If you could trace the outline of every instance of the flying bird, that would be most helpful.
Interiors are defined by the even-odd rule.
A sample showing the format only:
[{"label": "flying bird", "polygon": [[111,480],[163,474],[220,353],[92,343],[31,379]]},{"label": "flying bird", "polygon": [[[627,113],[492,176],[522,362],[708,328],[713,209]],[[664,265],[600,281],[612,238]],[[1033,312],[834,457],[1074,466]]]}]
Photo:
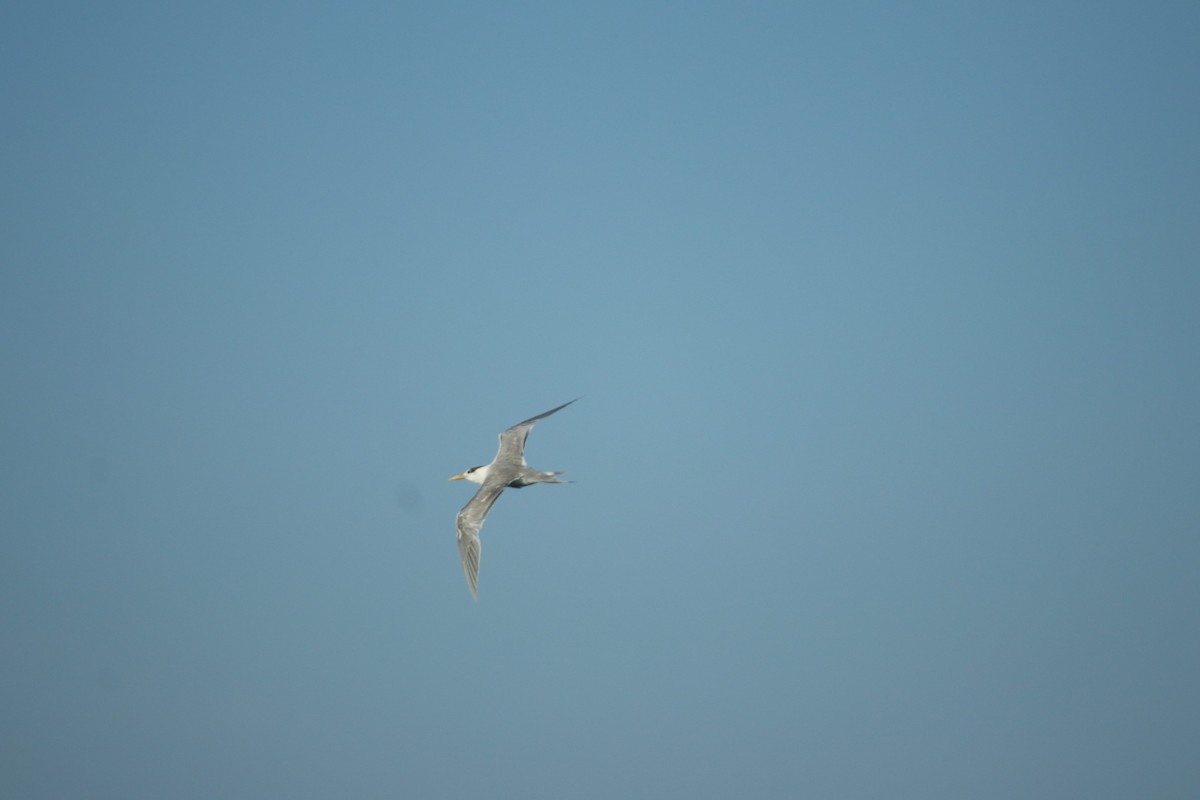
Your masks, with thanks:
[{"label": "flying bird", "polygon": [[491,464],[472,467],[448,480],[467,480],[480,485],[473,497],[457,514],[457,543],[465,575],[472,595],[476,600],[481,548],[479,534],[484,521],[496,500],[507,487],[521,488],[538,483],[571,483],[556,477],[563,472],[544,472],[528,467],[524,457],[524,446],[530,431],[537,422],[576,402],[576,399],[514,425],[499,434],[499,449]]}]

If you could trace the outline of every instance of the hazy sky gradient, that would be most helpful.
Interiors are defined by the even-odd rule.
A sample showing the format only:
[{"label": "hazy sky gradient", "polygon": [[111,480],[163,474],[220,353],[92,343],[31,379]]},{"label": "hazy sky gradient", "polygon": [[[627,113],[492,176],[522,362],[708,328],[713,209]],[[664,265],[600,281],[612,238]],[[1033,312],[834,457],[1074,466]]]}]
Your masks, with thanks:
[{"label": "hazy sky gradient", "polygon": [[[0,10],[0,260],[0,529],[0,796],[35,798],[1108,798],[1200,796],[1200,413],[1200,5],[1168,2],[850,3],[43,3],[13,3]],[[454,514],[475,489],[445,478],[493,457],[500,429],[582,394],[584,398],[534,429],[528,461],[578,482],[505,493],[484,527],[479,603],[471,602],[454,545]]]}]

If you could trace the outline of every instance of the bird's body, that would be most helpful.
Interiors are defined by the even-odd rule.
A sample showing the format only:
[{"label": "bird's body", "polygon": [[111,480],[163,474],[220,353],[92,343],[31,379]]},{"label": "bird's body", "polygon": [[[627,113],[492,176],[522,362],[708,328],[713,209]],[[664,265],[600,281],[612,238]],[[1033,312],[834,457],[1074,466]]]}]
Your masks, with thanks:
[{"label": "bird's body", "polygon": [[457,514],[457,542],[463,567],[472,596],[476,598],[481,551],[479,533],[485,519],[495,501],[506,488],[521,488],[537,483],[570,483],[558,478],[559,472],[545,472],[528,467],[524,457],[524,446],[529,433],[536,422],[549,416],[571,404],[574,400],[512,426],[499,435],[499,449],[492,463],[471,468],[460,474],[453,476],[449,480],[467,480],[481,485],[472,498]]}]

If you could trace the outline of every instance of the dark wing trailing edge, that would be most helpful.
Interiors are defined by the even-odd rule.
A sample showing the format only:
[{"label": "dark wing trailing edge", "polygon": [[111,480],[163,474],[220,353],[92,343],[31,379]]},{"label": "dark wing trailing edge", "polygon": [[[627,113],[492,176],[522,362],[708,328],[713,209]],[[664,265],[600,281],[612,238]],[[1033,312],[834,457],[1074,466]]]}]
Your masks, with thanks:
[{"label": "dark wing trailing edge", "polygon": [[555,408],[511,426],[499,435],[500,445],[495,461],[514,464],[525,465],[523,453],[528,434],[536,422],[557,412],[575,402],[581,398],[577,398]]}]

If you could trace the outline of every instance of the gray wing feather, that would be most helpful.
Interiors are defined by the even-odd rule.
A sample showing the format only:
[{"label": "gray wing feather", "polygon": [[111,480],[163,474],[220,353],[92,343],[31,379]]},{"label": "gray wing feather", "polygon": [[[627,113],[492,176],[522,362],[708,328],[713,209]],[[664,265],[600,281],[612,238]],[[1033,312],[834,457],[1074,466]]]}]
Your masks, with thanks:
[{"label": "gray wing feather", "polygon": [[520,465],[526,465],[523,453],[528,434],[536,422],[549,416],[577,401],[580,398],[576,399],[514,425],[499,434],[500,446],[494,462]]},{"label": "gray wing feather", "polygon": [[456,518],[457,530],[457,543],[465,575],[473,598],[477,599],[477,588],[481,557],[480,529],[493,504],[506,487],[504,483],[494,483],[489,481],[483,484],[468,503],[460,510]]}]

